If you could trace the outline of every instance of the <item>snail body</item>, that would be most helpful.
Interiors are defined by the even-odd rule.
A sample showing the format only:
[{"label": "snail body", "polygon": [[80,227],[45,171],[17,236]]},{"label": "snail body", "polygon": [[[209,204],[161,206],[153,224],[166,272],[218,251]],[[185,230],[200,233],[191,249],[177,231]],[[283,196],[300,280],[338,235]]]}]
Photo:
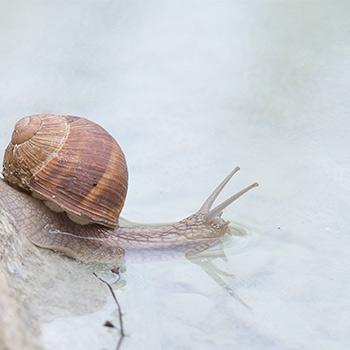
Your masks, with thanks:
[{"label": "snail body", "polygon": [[84,118],[43,114],[26,117],[17,122],[10,142],[5,152],[2,172],[4,179],[0,181],[0,202],[12,212],[19,229],[35,244],[44,248],[54,249],[74,258],[85,260],[120,262],[124,260],[126,252],[142,250],[154,251],[171,250],[184,252],[188,255],[201,251],[225,239],[230,235],[229,222],[221,218],[223,209],[249,190],[259,184],[254,183],[228,199],[213,209],[211,208],[216,198],[230,179],[240,169],[236,167],[215,190],[196,213],[179,222],[159,227],[119,227],[119,218],[127,193],[128,172],[125,157],[119,145],[110,134],[98,125]]}]

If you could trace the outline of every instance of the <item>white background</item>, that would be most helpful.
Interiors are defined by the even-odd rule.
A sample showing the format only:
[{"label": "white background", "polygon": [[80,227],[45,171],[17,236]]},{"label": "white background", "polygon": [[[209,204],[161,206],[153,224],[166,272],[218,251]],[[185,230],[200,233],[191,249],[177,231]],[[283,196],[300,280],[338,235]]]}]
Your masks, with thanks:
[{"label": "white background", "polygon": [[[224,280],[253,310],[244,308],[199,267],[184,260],[128,266],[125,287],[118,292],[125,315],[127,337],[121,349],[348,349],[350,345],[350,235],[349,231],[350,143],[349,99],[350,83],[350,2],[295,1],[22,1],[0,2],[0,123],[0,149],[3,154],[16,120],[23,116],[38,113],[68,114],[82,116],[100,123],[116,138],[126,154],[130,175],[129,190],[123,216],[139,222],[166,222],[179,220],[196,211],[215,186],[237,165],[242,167],[218,201],[256,180],[261,185],[224,211],[224,218],[248,228],[250,234],[245,244],[226,248],[227,261],[215,260],[216,266],[237,277]],[[43,340],[48,349],[114,349],[115,340],[101,337],[92,320],[114,312],[114,303],[108,297],[106,307],[95,315],[75,316],[72,306],[71,317],[59,318],[43,325]]]}]

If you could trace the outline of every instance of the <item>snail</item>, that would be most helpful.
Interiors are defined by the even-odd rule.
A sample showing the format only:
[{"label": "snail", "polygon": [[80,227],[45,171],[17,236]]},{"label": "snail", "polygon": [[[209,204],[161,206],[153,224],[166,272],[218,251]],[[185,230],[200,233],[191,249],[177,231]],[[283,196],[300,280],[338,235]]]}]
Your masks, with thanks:
[{"label": "snail", "polygon": [[9,144],[5,151],[3,165],[3,179],[0,179],[0,204],[11,213],[17,230],[23,232],[30,241],[39,247],[53,249],[73,258],[86,261],[123,262],[126,253],[142,250],[150,252],[161,251],[178,251],[191,256],[227,239],[230,234],[229,222],[221,218],[223,210],[238,198],[258,184],[254,183],[234,195],[212,209],[213,204],[219,194],[231,178],[240,168],[236,167],[219,185],[196,213],[176,223],[157,227],[120,227],[119,218],[126,197],[128,184],[128,172],[124,154],[115,139],[102,127],[84,118],[63,115],[39,114],[22,118],[16,124]]}]

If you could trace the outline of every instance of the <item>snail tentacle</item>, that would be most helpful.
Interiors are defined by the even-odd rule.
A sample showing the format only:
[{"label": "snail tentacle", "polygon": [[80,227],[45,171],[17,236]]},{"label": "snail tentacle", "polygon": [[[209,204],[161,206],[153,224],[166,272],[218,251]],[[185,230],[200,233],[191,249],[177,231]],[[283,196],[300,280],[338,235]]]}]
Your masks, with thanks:
[{"label": "snail tentacle", "polygon": [[229,181],[233,176],[236,173],[240,170],[240,167],[238,165],[217,187],[211,194],[202,206],[199,211],[205,212],[209,212],[213,204],[218,196]]},{"label": "snail tentacle", "polygon": [[260,185],[256,182],[240,191],[226,200],[225,201],[214,208],[207,213],[204,218],[204,221],[209,222],[213,220],[215,216],[221,216],[223,210],[240,197],[251,189]]}]

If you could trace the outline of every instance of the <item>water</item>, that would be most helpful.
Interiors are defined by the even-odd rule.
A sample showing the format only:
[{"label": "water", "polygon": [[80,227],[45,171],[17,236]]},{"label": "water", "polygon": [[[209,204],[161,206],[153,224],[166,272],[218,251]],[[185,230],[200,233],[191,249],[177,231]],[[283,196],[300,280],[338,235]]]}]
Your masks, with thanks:
[{"label": "water", "polygon": [[[247,236],[224,248],[226,255],[200,266],[184,259],[128,265],[124,275],[125,285],[116,291],[123,310],[127,337],[122,345],[123,349],[344,349],[349,348],[350,300],[349,256],[350,236],[348,227],[350,183],[349,132],[349,47],[348,2],[271,1],[249,2],[221,1],[210,2],[142,1],[93,2],[29,2],[1,3],[1,84],[2,106],[0,147],[3,152],[8,142],[10,130],[19,117],[41,112],[84,116],[100,123],[114,135],[126,154],[130,175],[129,191],[123,215],[130,220],[148,223],[177,221],[196,211],[215,186],[238,164],[242,168],[217,201],[222,201],[238,190],[255,181],[261,183],[259,187],[225,210],[225,218],[247,229]],[[46,307],[40,309],[43,342],[47,349],[114,349],[117,337],[115,331],[101,327],[106,318],[115,319],[115,306],[110,295],[98,287],[84,288],[98,282],[89,277],[92,270],[109,274],[100,265],[83,267],[79,263],[80,275],[64,281],[64,288],[50,290],[53,299],[61,300],[49,315]],[[82,286],[84,300],[91,301],[91,308],[81,308],[72,296],[76,278]],[[67,271],[76,271],[74,265],[64,260]],[[37,284],[36,295],[47,293]]]}]

